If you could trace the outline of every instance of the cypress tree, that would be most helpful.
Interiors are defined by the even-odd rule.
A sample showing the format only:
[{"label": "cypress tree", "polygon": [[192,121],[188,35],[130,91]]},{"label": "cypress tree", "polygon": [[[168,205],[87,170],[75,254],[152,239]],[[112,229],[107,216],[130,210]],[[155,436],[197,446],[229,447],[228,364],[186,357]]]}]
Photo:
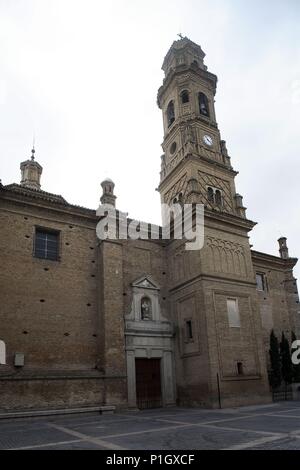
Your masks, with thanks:
[{"label": "cypress tree", "polygon": [[272,389],[274,389],[280,386],[282,380],[281,367],[281,360],[278,340],[273,330],[272,329],[270,336],[270,346],[269,353],[270,357],[271,369],[269,373],[269,382]]},{"label": "cypress tree", "polygon": [[293,377],[293,365],[291,360],[291,356],[289,343],[283,332],[282,331],[282,336],[280,345],[281,361],[281,369],[282,377],[286,385],[292,383]]}]

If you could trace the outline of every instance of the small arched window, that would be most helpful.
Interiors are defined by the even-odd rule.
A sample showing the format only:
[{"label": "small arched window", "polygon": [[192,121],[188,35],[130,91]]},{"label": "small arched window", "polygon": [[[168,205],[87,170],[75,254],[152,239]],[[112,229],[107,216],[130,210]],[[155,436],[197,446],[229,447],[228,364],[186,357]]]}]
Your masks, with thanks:
[{"label": "small arched window", "polygon": [[181,100],[182,104],[188,103],[189,101],[189,92],[187,90],[183,90],[180,95],[181,96]]},{"label": "small arched window", "polygon": [[151,300],[147,297],[143,297],[141,300],[141,319],[144,320],[150,320],[152,319],[152,315]]},{"label": "small arched window", "polygon": [[209,109],[208,100],[205,94],[201,92],[198,95],[199,106],[199,110],[200,114],[209,117]]},{"label": "small arched window", "polygon": [[167,109],[167,117],[168,127],[170,127],[175,120],[175,113],[174,102],[172,101],[169,102]]},{"label": "small arched window", "polygon": [[209,187],[207,189],[207,197],[209,202],[214,203],[214,193],[213,188]]},{"label": "small arched window", "polygon": [[216,190],[215,193],[215,201],[216,205],[221,206],[222,204],[222,197],[221,192],[220,190]]},{"label": "small arched window", "polygon": [[170,148],[170,152],[172,156],[175,152],[177,148],[177,143],[175,142],[173,142]]}]

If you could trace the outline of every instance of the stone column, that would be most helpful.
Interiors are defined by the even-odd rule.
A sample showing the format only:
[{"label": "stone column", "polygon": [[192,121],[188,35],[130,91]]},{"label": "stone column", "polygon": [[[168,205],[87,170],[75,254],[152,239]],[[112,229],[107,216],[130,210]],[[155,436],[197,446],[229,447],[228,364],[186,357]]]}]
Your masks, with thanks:
[{"label": "stone column", "polygon": [[162,361],[162,368],[161,372],[162,378],[162,390],[164,405],[167,406],[176,405],[174,375],[173,368],[172,351],[164,351]]},{"label": "stone column", "polygon": [[136,403],[136,380],[135,359],[135,355],[134,351],[127,351],[127,376],[128,398],[128,406],[131,408],[136,408],[137,404]]}]

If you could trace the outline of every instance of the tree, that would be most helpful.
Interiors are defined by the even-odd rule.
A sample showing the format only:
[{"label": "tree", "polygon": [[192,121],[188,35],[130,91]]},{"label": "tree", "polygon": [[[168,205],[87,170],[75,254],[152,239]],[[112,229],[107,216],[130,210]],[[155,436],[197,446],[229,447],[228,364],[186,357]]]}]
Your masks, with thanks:
[{"label": "tree", "polygon": [[[298,383],[300,382],[300,364],[292,364],[293,372],[293,382]],[[294,332],[295,331],[292,331],[291,338],[292,344],[296,339],[297,341],[297,338]],[[290,351],[293,352],[293,351],[294,350]]]},{"label": "tree", "polygon": [[272,329],[270,336],[270,346],[269,353],[270,357],[271,369],[269,375],[269,382],[272,389],[279,387],[282,381],[281,359],[278,340],[273,330]]},{"label": "tree", "polygon": [[284,332],[282,332],[282,336],[280,345],[281,363],[281,371],[282,377],[286,385],[292,383],[293,379],[293,365],[291,359],[290,346],[288,341],[284,334]]}]

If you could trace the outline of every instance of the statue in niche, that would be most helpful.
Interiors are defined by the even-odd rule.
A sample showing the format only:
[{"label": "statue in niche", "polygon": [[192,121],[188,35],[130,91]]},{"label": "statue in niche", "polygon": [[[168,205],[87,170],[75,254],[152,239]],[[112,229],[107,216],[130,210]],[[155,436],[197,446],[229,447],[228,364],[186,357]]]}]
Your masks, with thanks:
[{"label": "statue in niche", "polygon": [[228,153],[226,145],[226,141],[222,140],[221,141],[220,143],[221,147],[221,152],[223,156],[228,157]]},{"label": "statue in niche", "polygon": [[143,297],[141,301],[141,319],[144,320],[151,320],[152,316],[151,307],[151,301],[149,298],[145,297]]},{"label": "statue in niche", "polygon": [[166,168],[166,158],[164,153],[161,157],[161,168],[162,170]]},{"label": "statue in niche", "polygon": [[186,149],[186,154],[193,153],[191,152],[195,151],[195,140],[193,131],[192,127],[188,124],[185,129],[184,141]]}]

